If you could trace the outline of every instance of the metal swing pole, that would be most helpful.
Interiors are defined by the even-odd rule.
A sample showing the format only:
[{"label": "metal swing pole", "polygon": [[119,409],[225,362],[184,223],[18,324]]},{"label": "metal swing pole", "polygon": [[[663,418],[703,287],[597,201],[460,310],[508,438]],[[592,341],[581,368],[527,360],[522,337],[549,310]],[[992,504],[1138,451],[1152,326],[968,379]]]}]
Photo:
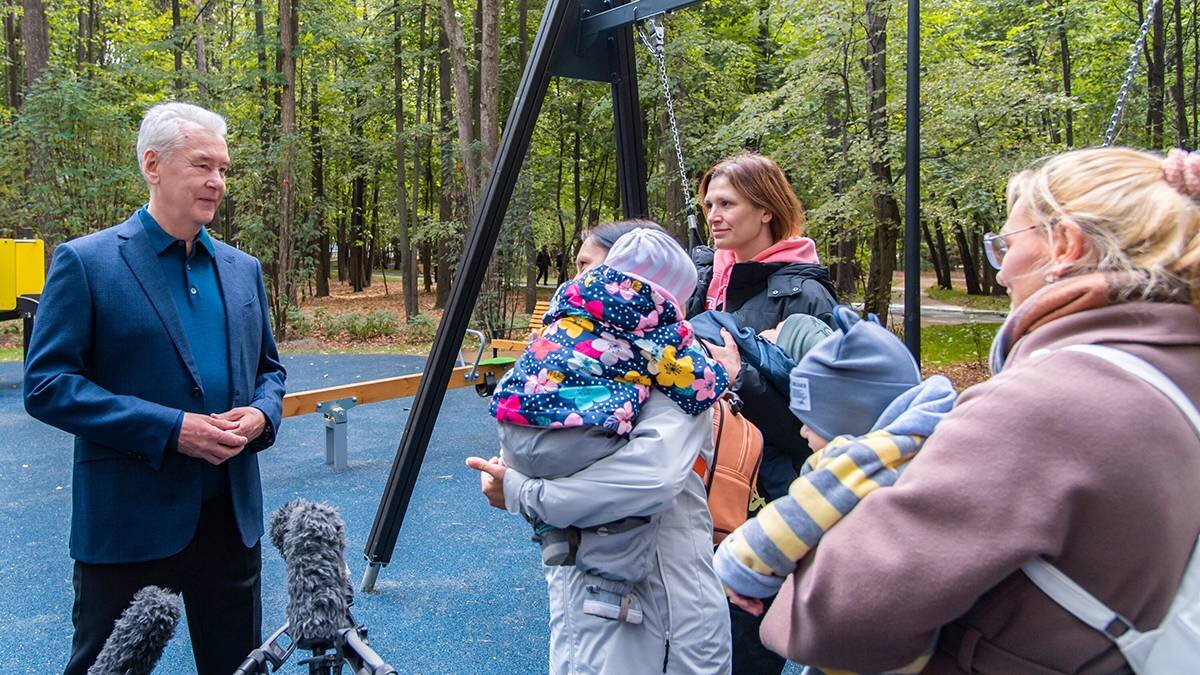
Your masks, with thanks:
[{"label": "metal swing pole", "polygon": [[920,182],[920,17],[919,0],[908,0],[907,52],[905,180],[904,292],[904,334],[905,344],[919,365],[921,361],[920,348]]},{"label": "metal swing pole", "polygon": [[[549,0],[507,121],[493,169],[467,240],[446,308],[436,334],[425,377],[421,380],[364,552],[369,564],[361,583],[362,592],[373,592],[380,569],[391,561],[398,536],[455,363],[455,355],[466,330],[477,293],[490,260],[545,97],[550,78],[556,75],[611,82],[623,211],[629,219],[647,214],[646,172],[631,24],[638,19],[639,9],[602,0]],[[640,0],[641,11],[662,12],[701,0]],[[609,59],[597,60],[595,51],[604,47]],[[600,20],[589,24],[587,18]]]},{"label": "metal swing pole", "polygon": [[469,322],[475,299],[497,241],[510,198],[522,167],[551,75],[552,60],[558,45],[571,25],[567,20],[574,3],[570,0],[549,0],[505,127],[500,147],[481,203],[467,238],[464,250],[427,364],[426,376],[421,380],[364,552],[369,564],[361,584],[363,592],[373,592],[379,570],[391,560],[402,522],[446,391],[458,348]]}]

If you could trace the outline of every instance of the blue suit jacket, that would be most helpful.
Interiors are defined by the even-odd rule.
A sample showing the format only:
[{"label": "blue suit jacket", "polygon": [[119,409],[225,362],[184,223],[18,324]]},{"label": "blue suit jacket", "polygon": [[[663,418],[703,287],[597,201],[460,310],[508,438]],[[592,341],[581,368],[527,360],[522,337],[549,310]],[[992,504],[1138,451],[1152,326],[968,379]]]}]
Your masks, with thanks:
[{"label": "blue suit jacket", "polygon": [[[201,502],[201,461],[173,450],[180,411],[204,412],[204,391],[174,303],[143,226],[136,215],[122,224],[57,246],[47,279],[26,361],[24,388],[26,410],[35,418],[75,435],[70,550],[73,559],[90,563],[133,562],[163,558],[182,550],[191,540],[197,526]],[[252,405],[265,413],[268,423],[264,434],[227,462],[233,508],[243,544],[252,546],[263,533],[262,495],[256,451],[271,446],[280,422],[285,375],[271,333],[261,269],[257,259],[215,240],[217,273],[226,310],[233,407]]]}]

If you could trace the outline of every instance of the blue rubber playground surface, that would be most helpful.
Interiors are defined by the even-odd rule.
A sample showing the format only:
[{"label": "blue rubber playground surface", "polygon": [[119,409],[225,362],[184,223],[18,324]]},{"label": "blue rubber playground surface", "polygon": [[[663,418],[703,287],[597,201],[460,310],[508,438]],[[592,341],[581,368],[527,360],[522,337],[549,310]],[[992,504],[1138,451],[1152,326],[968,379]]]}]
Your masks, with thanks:
[{"label": "blue rubber playground surface", "polygon": [[[448,391],[391,563],[381,571],[375,595],[356,594],[354,615],[369,628],[371,644],[385,659],[404,673],[538,673],[546,669],[547,609],[538,553],[523,522],[489,507],[480,494],[477,475],[463,464],[466,456],[496,454],[495,428],[486,415],[486,401],[468,388]],[[72,438],[25,415],[21,398],[21,363],[0,362],[0,584],[8,590],[0,598],[0,673],[54,673],[64,666],[71,639],[72,567],[67,544],[71,494]],[[362,554],[412,401],[403,399],[360,406],[349,412],[349,468],[339,472],[324,464],[324,423],[318,414],[285,419],[275,446],[260,455],[266,513],[296,496],[326,502],[338,508],[347,524],[349,544],[347,556],[357,587],[366,565]],[[386,355],[286,355],[289,392],[419,372],[424,358]],[[283,623],[287,596],[283,564],[277,550],[263,540],[263,637]],[[156,673],[194,673],[186,624],[181,623]],[[282,672],[307,672],[295,655]]]}]

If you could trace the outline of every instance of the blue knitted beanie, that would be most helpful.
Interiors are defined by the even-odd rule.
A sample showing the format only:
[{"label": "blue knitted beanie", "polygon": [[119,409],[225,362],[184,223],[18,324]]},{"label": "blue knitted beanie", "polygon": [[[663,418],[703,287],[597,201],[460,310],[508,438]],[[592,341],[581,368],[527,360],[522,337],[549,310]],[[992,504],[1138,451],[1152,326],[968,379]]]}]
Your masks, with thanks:
[{"label": "blue knitted beanie", "polygon": [[859,436],[867,433],[891,402],[910,388],[920,383],[919,367],[900,339],[878,323],[872,314],[864,321],[848,306],[838,305],[832,314],[839,330],[808,351],[790,373],[791,392],[790,409],[806,425],[823,438],[830,439],[843,435]]}]

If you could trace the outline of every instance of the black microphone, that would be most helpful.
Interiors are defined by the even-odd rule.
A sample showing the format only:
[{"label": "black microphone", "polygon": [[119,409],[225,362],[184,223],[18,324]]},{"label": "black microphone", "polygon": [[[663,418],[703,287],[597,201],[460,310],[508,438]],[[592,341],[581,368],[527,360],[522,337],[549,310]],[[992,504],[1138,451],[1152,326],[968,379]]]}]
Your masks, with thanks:
[{"label": "black microphone", "polygon": [[348,608],[354,596],[348,566],[345,560],[346,536],[344,523],[334,508],[328,505],[298,499],[284,505],[273,514],[269,527],[270,538],[283,557],[287,576],[288,602],[286,613],[290,634],[299,646],[307,648],[332,646],[337,640],[340,629],[354,626]]},{"label": "black microphone", "polygon": [[138,591],[130,604],[115,623],[111,634],[104,644],[95,662],[87,671],[88,675],[147,675],[152,672],[173,634],[180,618],[179,599],[177,595],[155,586],[147,586]]}]

